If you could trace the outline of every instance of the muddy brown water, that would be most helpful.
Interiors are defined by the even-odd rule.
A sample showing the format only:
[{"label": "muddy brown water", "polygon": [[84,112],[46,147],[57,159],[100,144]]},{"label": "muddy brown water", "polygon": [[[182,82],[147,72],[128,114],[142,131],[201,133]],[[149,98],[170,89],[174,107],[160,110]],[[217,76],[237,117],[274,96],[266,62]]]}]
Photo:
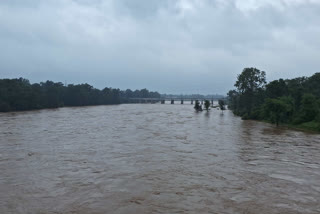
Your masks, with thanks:
[{"label": "muddy brown water", "polygon": [[320,135],[283,128],[276,128],[272,125],[254,121],[243,121],[226,110],[223,116],[218,110],[198,113],[194,112],[191,105],[132,104],[128,105],[64,108],[57,109],[14,113],[0,113],[0,213],[28,213],[32,214],[63,213],[91,214],[110,213],[222,213],[265,214],[320,213]]}]

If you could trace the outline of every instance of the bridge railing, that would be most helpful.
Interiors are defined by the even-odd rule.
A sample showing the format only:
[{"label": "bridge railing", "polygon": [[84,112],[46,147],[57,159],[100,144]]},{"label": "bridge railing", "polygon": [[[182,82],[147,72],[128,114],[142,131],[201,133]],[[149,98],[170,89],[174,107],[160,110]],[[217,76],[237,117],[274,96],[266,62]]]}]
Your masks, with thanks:
[{"label": "bridge railing", "polygon": [[[130,100],[135,102],[136,103],[154,103],[161,102],[161,104],[165,104],[166,101],[168,101],[172,104],[173,104],[177,101],[178,102],[180,101],[181,104],[184,104],[185,101],[190,101],[192,105],[196,100],[200,101],[201,105],[205,100],[209,100],[211,103],[212,104],[216,101],[220,100],[221,98],[220,99],[216,98],[207,99],[201,98],[167,98],[161,97],[163,98],[129,98]],[[223,100],[226,100],[226,98],[223,98]]]}]

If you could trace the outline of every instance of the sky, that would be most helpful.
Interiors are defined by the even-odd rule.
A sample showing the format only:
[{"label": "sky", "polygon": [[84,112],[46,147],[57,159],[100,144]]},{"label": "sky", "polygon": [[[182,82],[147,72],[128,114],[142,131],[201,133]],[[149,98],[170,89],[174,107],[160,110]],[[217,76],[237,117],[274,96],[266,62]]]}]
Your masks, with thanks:
[{"label": "sky", "polygon": [[255,67],[266,72],[268,81],[281,78],[292,78],[300,76],[310,76],[320,70],[320,0],[0,0],[0,78],[14,78],[21,77],[29,79],[31,83],[49,80],[71,84],[88,83],[97,88],[111,87],[123,89],[140,89],[145,88],[163,93],[188,94],[192,93],[209,94],[225,94],[234,87],[237,75],[246,67]]}]

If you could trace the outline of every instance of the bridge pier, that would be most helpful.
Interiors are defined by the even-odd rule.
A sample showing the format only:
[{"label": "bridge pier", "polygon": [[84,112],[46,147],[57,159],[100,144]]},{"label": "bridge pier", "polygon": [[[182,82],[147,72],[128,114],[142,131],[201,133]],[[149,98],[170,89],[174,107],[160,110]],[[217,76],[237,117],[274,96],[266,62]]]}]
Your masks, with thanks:
[{"label": "bridge pier", "polygon": [[172,104],[174,104],[174,100],[172,98],[171,103]]},{"label": "bridge pier", "polygon": [[194,101],[192,100],[191,100],[191,104],[192,106]]},{"label": "bridge pier", "polygon": [[184,100],[181,100],[181,104],[185,103],[184,102]]},{"label": "bridge pier", "polygon": [[165,104],[165,100],[161,100],[161,104]]}]

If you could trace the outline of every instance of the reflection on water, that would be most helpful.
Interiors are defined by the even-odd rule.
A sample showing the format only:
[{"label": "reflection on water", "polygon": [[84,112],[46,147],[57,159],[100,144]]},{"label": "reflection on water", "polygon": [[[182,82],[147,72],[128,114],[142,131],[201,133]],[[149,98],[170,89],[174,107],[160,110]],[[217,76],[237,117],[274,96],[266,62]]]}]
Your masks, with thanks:
[{"label": "reflection on water", "polygon": [[76,213],[80,214],[99,213],[260,213],[320,213],[320,136],[282,128],[276,129],[272,125],[253,121],[242,121],[227,110],[223,115],[217,110],[195,113],[191,105],[132,104],[128,105],[69,108],[13,113],[0,114],[0,213]]}]

